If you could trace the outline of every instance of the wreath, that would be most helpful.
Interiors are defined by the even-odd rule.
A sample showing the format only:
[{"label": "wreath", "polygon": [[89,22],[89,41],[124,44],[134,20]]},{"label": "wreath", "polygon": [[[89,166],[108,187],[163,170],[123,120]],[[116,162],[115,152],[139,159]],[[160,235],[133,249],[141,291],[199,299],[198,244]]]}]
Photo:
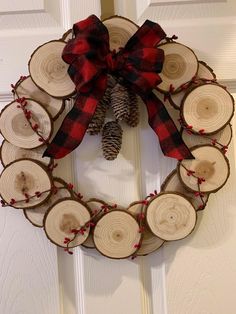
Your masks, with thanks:
[{"label": "wreath", "polygon": [[[81,245],[88,248],[95,248],[104,256],[119,259],[152,253],[161,247],[165,241],[173,241],[186,238],[196,227],[197,213],[205,208],[210,194],[222,188],[228,179],[230,171],[226,153],[232,137],[231,121],[234,110],[234,100],[225,87],[219,84],[213,71],[206,63],[199,61],[193,50],[177,41],[177,36],[167,37],[160,25],[148,20],[140,27],[126,18],[115,16],[102,21],[93,15],[77,23],[58,40],[53,40],[38,47],[31,56],[29,63],[29,76],[21,76],[17,83],[12,86],[14,100],[2,110],[0,118],[1,133],[4,138],[1,147],[1,161],[4,168],[0,177],[1,205],[23,210],[26,218],[36,227],[42,227],[49,240],[69,253],[73,254],[72,248]],[[155,191],[145,197],[132,203],[125,210],[118,205],[94,198],[86,200],[71,184],[54,176],[55,160],[62,158],[79,146],[86,132],[91,135],[102,134],[102,149],[104,157],[108,160],[114,160],[119,153],[122,143],[122,122],[131,127],[136,127],[141,119],[139,112],[139,105],[147,107],[149,124],[158,137],[164,155],[179,160],[176,169],[165,179],[160,192]],[[73,101],[73,107],[65,117],[56,135],[52,135],[54,123],[67,106]]]}]

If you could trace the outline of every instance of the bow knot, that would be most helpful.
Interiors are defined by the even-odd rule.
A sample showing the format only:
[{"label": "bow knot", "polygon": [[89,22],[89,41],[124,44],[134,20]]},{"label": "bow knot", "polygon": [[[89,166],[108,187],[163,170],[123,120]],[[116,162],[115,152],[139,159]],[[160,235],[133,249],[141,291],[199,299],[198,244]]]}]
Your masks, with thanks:
[{"label": "bow knot", "polygon": [[191,153],[183,142],[179,133],[162,102],[151,92],[161,81],[159,74],[162,69],[164,58],[164,52],[156,46],[166,35],[162,28],[156,23],[147,20],[128,41],[126,45],[117,52],[113,51],[111,52],[109,48],[109,34],[107,28],[94,14],[86,19],[74,25],[73,30],[75,37],[68,42],[64,49],[62,56],[64,61],[70,64],[68,72],[76,87],[77,92],[77,96],[72,110],[68,113],[55,137],[43,155],[55,158],[62,158],[78,146],[82,140],[99,102],[103,96],[107,86],[107,76],[109,73],[122,78],[129,87],[141,97],[146,105],[148,113],[150,125],[159,138],[164,155],[178,159],[192,158]]}]

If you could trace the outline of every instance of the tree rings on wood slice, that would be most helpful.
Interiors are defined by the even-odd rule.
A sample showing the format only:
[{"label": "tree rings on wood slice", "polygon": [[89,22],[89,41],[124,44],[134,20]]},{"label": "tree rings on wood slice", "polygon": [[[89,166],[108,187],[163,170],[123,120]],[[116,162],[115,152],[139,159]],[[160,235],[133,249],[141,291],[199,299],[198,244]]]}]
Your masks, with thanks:
[{"label": "tree rings on wood slice", "polygon": [[[224,155],[219,148],[209,145],[205,145],[201,146],[192,147],[191,151],[195,159],[188,160],[186,159],[182,161],[178,164],[178,173],[181,181],[186,187],[192,191],[199,192],[198,179],[196,178],[203,178],[205,181],[200,184],[200,188],[201,192],[210,193],[215,192],[224,186],[229,176],[230,171],[228,159]],[[189,175],[186,169],[190,170],[194,175]]]},{"label": "tree rings on wood slice", "polygon": [[[147,226],[145,224],[144,228],[143,237],[142,239],[141,246],[136,253],[136,255],[141,256],[147,255],[157,250],[163,245],[164,241],[156,236],[150,232]],[[142,211],[143,205],[137,202],[135,202],[129,205],[128,211],[130,212],[137,217]]]},{"label": "tree rings on wood slice", "polygon": [[185,98],[183,100],[181,108],[181,114],[185,124],[192,126],[192,132],[199,132],[200,130],[204,130],[204,133],[209,134],[215,133],[225,127],[225,125],[229,123],[233,115],[234,109],[234,101],[232,96],[222,86],[215,84],[203,84],[196,87],[186,94]]},{"label": "tree rings on wood slice", "polygon": [[139,226],[137,222],[133,216],[129,213],[122,210],[114,210],[104,215],[97,223],[94,230],[94,242],[96,247],[99,252],[105,256],[116,259],[121,259],[126,258],[132,255],[136,252],[141,239],[141,233],[139,233]]},{"label": "tree rings on wood slice", "polygon": [[[202,61],[199,61],[198,63],[199,65],[197,74],[196,79],[213,80],[217,79],[213,71],[207,64]],[[182,101],[183,100],[186,93],[186,92],[190,91],[194,83],[190,83],[187,89],[184,89],[177,93],[173,94],[171,94],[170,99],[170,104],[175,108],[179,110],[180,110],[181,105]]]},{"label": "tree rings on wood slice", "polygon": [[191,202],[182,195],[172,192],[168,193],[164,193],[160,194],[152,200],[149,204],[147,209],[146,220],[149,227],[153,234],[164,240],[169,241],[177,240],[182,239],[189,235],[193,230],[196,224],[196,218],[197,220],[196,212]]},{"label": "tree rings on wood slice", "polygon": [[196,56],[193,51],[189,48],[179,43],[172,42],[174,43],[167,43],[160,46],[160,48],[164,50],[165,56],[162,72],[159,74],[162,79],[162,83],[158,85],[158,89],[164,92],[169,92],[171,85],[176,91],[181,85],[190,81],[197,74],[198,68],[198,61]]},{"label": "tree rings on wood slice", "polygon": [[[102,210],[99,214],[99,212],[102,208],[102,206],[106,205],[106,203],[100,200],[94,199],[90,199],[90,200],[86,202],[88,206],[89,207],[91,212],[91,216],[95,215],[97,211],[98,214],[94,217],[93,222],[97,222],[99,218],[101,218],[104,213]],[[95,245],[93,240],[93,236],[90,230],[90,233],[88,237],[84,243],[82,245],[87,248],[95,248]]]},{"label": "tree rings on wood slice", "polygon": [[[26,118],[22,110],[18,108],[18,104],[15,100],[2,110],[0,118],[0,124],[1,132],[4,138],[9,142],[14,145],[18,147],[29,149],[35,148],[43,145],[43,142],[39,142],[39,137],[36,133],[31,127],[29,122]],[[50,118],[47,112],[40,104],[35,101],[31,99],[26,99],[27,103],[27,109],[32,113],[32,117],[30,120],[33,125],[35,124],[39,125],[40,133],[46,142],[50,138],[52,131],[52,123]]]},{"label": "tree rings on wood slice", "polygon": [[[0,193],[2,198],[6,203],[11,204],[16,208],[32,208],[38,206],[44,202],[49,198],[51,194],[52,184],[52,180],[50,176],[46,171],[42,164],[33,160],[27,159],[22,159],[9,164],[3,171],[0,177]],[[36,196],[36,192],[44,192],[38,197]]]},{"label": "tree rings on wood slice", "polygon": [[185,188],[183,184],[181,182],[178,175],[177,170],[173,170],[168,176],[163,183],[161,187],[161,191],[164,192],[176,192],[181,194],[185,196],[193,205],[196,210],[203,210],[205,207],[207,203],[210,194],[206,194],[202,195],[202,201],[200,195],[195,195],[194,192],[191,192]]},{"label": "tree rings on wood slice", "polygon": [[182,132],[182,138],[187,146],[190,148],[199,145],[212,144],[214,143],[217,147],[222,148],[222,146],[220,145],[227,146],[230,144],[232,137],[232,128],[230,124],[227,124],[226,127],[210,136],[205,135],[189,134],[187,130],[183,129]]},{"label": "tree rings on wood slice", "polygon": [[46,211],[54,204],[59,200],[63,198],[67,198],[72,196],[71,191],[67,189],[67,185],[62,179],[58,178],[54,178],[53,185],[54,183],[53,191],[51,195],[46,202],[43,203],[43,204],[32,209],[24,209],[24,212],[25,216],[34,226],[39,227],[43,227],[43,221]]},{"label": "tree rings on wood slice", "polygon": [[62,41],[58,40],[54,40],[46,43],[35,50],[30,59],[29,64],[29,71],[32,79],[37,86],[53,97],[60,98],[66,98],[74,93],[75,89],[75,86],[67,72],[69,65],[63,61],[62,57],[62,53],[66,43]]},{"label": "tree rings on wood slice", "polygon": [[41,162],[45,165],[48,166],[51,162],[51,158],[47,157],[42,157],[43,153],[46,149],[46,145],[33,149],[26,149],[18,147],[12,144],[5,140],[2,142],[0,158],[1,156],[1,161],[4,167],[8,165],[10,163],[17,160],[27,158],[36,160]]},{"label": "tree rings on wood slice", "polygon": [[110,49],[111,51],[115,49],[118,52],[120,47],[124,47],[128,41],[134,34],[138,29],[138,26],[133,22],[128,19],[122,17],[116,16],[114,16],[107,19],[103,20],[103,24],[107,27],[109,33],[110,43]]},{"label": "tree rings on wood slice", "polygon": [[57,119],[57,118],[63,110],[65,105],[63,100],[52,97],[43,91],[41,90],[35,85],[30,76],[28,76],[28,77],[19,83],[16,87],[16,92],[19,97],[31,98],[40,103],[49,113],[53,120]]},{"label": "tree rings on wood slice", "polygon": [[[74,235],[71,231],[74,229],[79,229],[85,225],[90,219],[90,215],[89,211],[87,207],[84,203],[78,201],[72,198],[71,199],[67,198],[68,199],[63,199],[54,204],[47,212],[44,218],[44,229],[46,234],[50,241],[57,245],[62,247],[66,247],[66,244],[64,242],[65,238],[73,239]],[[84,234],[78,234],[74,241],[69,244],[69,247],[75,247],[82,244],[87,238],[89,234],[90,227],[86,227]]]}]

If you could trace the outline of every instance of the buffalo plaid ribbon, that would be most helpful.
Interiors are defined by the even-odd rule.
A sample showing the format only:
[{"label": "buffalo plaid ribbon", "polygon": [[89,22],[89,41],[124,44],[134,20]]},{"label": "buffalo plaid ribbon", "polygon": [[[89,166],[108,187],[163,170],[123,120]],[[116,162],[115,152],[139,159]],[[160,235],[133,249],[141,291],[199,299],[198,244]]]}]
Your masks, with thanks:
[{"label": "buffalo plaid ribbon", "polygon": [[193,158],[192,154],[184,143],[174,123],[170,117],[164,105],[155,95],[152,91],[162,80],[158,74],[162,69],[164,58],[164,51],[155,47],[166,35],[159,25],[151,21],[147,20],[128,41],[124,48],[121,48],[119,52],[111,52],[109,48],[109,36],[107,28],[94,14],[84,20],[74,24],[73,28],[74,38],[70,40],[65,47],[62,56],[63,60],[70,65],[68,71],[71,78],[75,84],[77,93],[74,105],[70,112],[68,113],[56,135],[43,155],[55,158],[62,158],[76,148],[81,142],[84,136],[88,126],[94,114],[96,107],[103,96],[107,86],[107,74],[109,73],[118,77],[122,77],[132,90],[134,90],[142,99],[146,105],[148,113],[150,125],[159,138],[160,144],[164,155],[175,158],[179,160]]}]

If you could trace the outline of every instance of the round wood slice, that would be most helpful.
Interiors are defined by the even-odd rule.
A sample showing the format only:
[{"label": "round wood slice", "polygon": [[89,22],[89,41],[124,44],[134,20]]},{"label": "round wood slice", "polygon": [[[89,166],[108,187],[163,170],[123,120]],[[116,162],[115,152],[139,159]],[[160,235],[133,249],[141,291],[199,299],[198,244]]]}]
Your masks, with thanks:
[{"label": "round wood slice", "polygon": [[56,120],[59,115],[64,110],[65,104],[64,100],[52,97],[37,87],[32,80],[30,76],[28,76],[25,80],[21,81],[16,87],[16,92],[19,97],[31,98],[33,99],[42,105],[48,112],[53,120]]},{"label": "round wood slice", "polygon": [[72,39],[73,35],[72,29],[69,29],[68,31],[64,33],[61,39],[62,41],[67,42],[71,39]]},{"label": "round wood slice", "polygon": [[[227,146],[230,144],[232,137],[232,128],[230,124],[227,124],[225,128],[224,128],[218,132],[210,136],[199,135],[195,134],[189,134],[186,130],[182,130],[182,138],[187,146],[191,148],[192,147],[198,145],[212,144],[212,139],[225,146]],[[220,144],[215,143],[217,147],[221,148]]]},{"label": "round wood slice", "polygon": [[186,94],[183,100],[181,107],[181,114],[184,121],[186,125],[191,125],[194,132],[198,132],[203,129],[206,134],[211,134],[216,132],[220,130],[226,126],[232,118],[234,110],[234,101],[232,96],[222,86],[215,84],[203,84],[196,87]]},{"label": "round wood slice", "polygon": [[[44,145],[43,143],[39,141],[39,137],[31,127],[24,114],[22,110],[16,107],[19,105],[15,100],[2,110],[0,118],[0,124],[1,132],[4,138],[9,142],[14,145],[18,147],[29,149],[35,148]],[[35,101],[31,99],[26,99],[27,103],[27,109],[32,112],[32,117],[31,122],[39,125],[39,129],[44,139],[47,141],[50,137],[52,133],[52,123],[50,117],[47,112],[40,104]]]},{"label": "round wood slice", "polygon": [[137,222],[133,216],[129,213],[122,210],[114,210],[104,215],[97,223],[94,230],[94,242],[97,250],[102,254],[107,257],[117,259],[121,259],[126,258],[134,254],[137,250],[136,245],[140,243],[141,237],[141,233],[139,233],[139,226]]},{"label": "round wood slice", "polygon": [[[163,183],[161,187],[161,191],[164,192],[176,192],[181,194],[185,196],[193,205],[196,210],[200,210],[199,209],[201,205],[201,209],[203,209],[206,207],[202,207],[203,204],[200,197],[195,195],[194,193],[187,190],[180,180],[176,169],[175,168],[168,176]],[[206,206],[209,197],[209,194],[204,194],[203,199],[203,200]]]},{"label": "round wood slice", "polygon": [[[13,198],[16,202],[17,201],[23,200],[12,205],[12,206],[16,208],[32,208],[38,206],[44,202],[50,197],[51,193],[52,183],[52,179],[49,173],[47,173],[43,165],[37,161],[32,160],[28,159],[22,159],[11,163],[5,168],[1,174],[0,179],[0,194],[3,200],[9,204]],[[34,197],[27,202],[23,201],[26,193],[30,196],[34,196],[36,191],[41,192],[46,191],[49,190],[51,191],[42,194],[40,197]]]},{"label": "round wood slice", "polygon": [[[47,236],[50,241],[58,246],[62,247],[66,247],[66,244],[64,244],[64,240],[66,237],[72,239],[74,235],[70,230],[78,229],[86,224],[90,219],[90,214],[88,209],[84,203],[78,201],[71,198],[67,198],[59,201],[54,204],[47,212],[44,217],[44,230]],[[84,235],[79,234],[74,241],[69,244],[69,247],[75,247],[82,244],[87,238],[89,234],[89,227],[87,227]]]},{"label": "round wood slice", "polygon": [[[90,199],[90,200],[86,202],[88,206],[89,207],[91,212],[91,216],[93,215],[94,211],[100,211],[102,206],[105,205],[106,205],[106,203],[100,200],[94,199]],[[87,248],[95,248],[95,245],[93,240],[93,236],[90,230],[90,233],[88,237],[84,243],[82,245]],[[102,212],[95,217],[94,216],[93,222],[95,222],[95,223],[101,218],[104,213]]]},{"label": "round wood slice", "polygon": [[184,165],[188,170],[194,171],[194,175],[201,178],[203,178],[206,180],[200,186],[201,192],[209,193],[217,191],[224,186],[229,176],[230,170],[229,165],[229,161],[221,151],[221,150],[214,146],[208,145],[204,145],[202,146],[197,146],[192,148],[191,151],[195,159],[189,160],[185,160],[181,161],[178,165],[178,173],[181,181],[186,187],[192,191],[198,191],[198,187],[197,178],[187,175],[187,171],[180,165]]},{"label": "round wood slice", "polygon": [[75,86],[67,72],[69,65],[63,61],[62,57],[62,53],[66,43],[60,40],[54,40],[44,44],[36,49],[31,56],[29,63],[29,71],[32,79],[35,84],[41,89],[53,97],[60,98],[66,98],[72,95],[75,90]]},{"label": "round wood slice", "polygon": [[161,73],[159,74],[162,79],[162,83],[158,85],[158,89],[164,92],[169,92],[170,86],[171,84],[175,90],[179,88],[182,84],[189,82],[197,73],[198,69],[198,61],[196,56],[193,51],[189,48],[179,43],[173,42],[171,43],[167,43],[160,46],[160,48],[164,50],[165,58],[163,68]]},{"label": "round wood slice", "polygon": [[[202,61],[199,61],[198,64],[199,65],[197,75],[197,79],[204,79],[211,80],[215,80],[216,77],[213,71],[207,64]],[[187,92],[189,92],[192,88],[193,84],[190,84],[187,90],[181,90],[180,92],[173,94],[171,94],[170,99],[170,104],[175,108],[180,110],[181,104],[183,100],[186,93]]]},{"label": "round wood slice", "polygon": [[32,208],[26,209],[24,209],[24,214],[25,216],[34,226],[39,227],[43,227],[43,221],[45,214],[49,208],[59,200],[65,198],[71,197],[72,195],[71,191],[66,188],[67,186],[66,182],[59,178],[54,178],[53,181],[54,186],[58,188],[64,188],[56,190],[56,193],[52,193],[48,200],[41,205],[36,207],[37,208],[30,209]]},{"label": "round wood slice", "polygon": [[193,230],[196,224],[196,218],[197,220],[196,212],[192,204],[183,195],[171,192],[173,193],[164,193],[160,194],[155,198],[151,201],[147,209],[146,220],[149,227],[153,234],[166,241],[170,241],[182,239],[189,235]]},{"label": "round wood slice", "polygon": [[[164,241],[153,234],[149,231],[146,225],[145,224],[144,229],[143,236],[141,244],[141,246],[136,253],[136,255],[141,256],[147,255],[157,250],[163,245]],[[129,206],[128,211],[132,213],[132,214],[136,216],[142,212],[142,209],[143,205],[139,203],[134,202]]]},{"label": "round wood slice", "polygon": [[111,51],[115,49],[118,52],[120,47],[124,47],[128,41],[134,34],[138,29],[139,28],[135,23],[128,19],[122,17],[116,16],[114,16],[107,19],[103,20],[103,24],[107,27],[109,33],[110,43],[110,49]]},{"label": "round wood slice", "polygon": [[17,160],[27,158],[36,160],[41,162],[46,166],[48,166],[51,162],[51,158],[47,157],[42,157],[43,153],[46,149],[46,145],[33,149],[26,149],[20,148],[12,144],[5,140],[2,143],[1,149],[0,153],[1,161],[4,167],[8,165],[10,163]]},{"label": "round wood slice", "polygon": [[199,66],[197,74],[197,78],[211,80],[215,80],[216,78],[216,76],[213,70],[213,69],[210,68],[205,62],[201,61],[199,61]]}]

